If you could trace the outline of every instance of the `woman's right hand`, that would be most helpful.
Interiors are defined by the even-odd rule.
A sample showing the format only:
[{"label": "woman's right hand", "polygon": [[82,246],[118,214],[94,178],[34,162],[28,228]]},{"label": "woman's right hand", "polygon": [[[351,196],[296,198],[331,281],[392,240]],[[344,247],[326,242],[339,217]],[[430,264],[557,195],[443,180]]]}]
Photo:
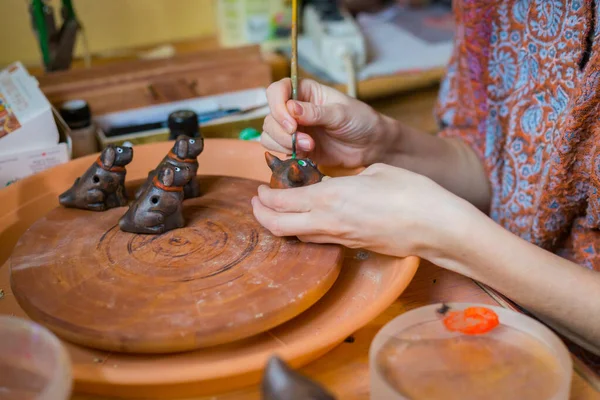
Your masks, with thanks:
[{"label": "woman's right hand", "polygon": [[309,157],[315,162],[324,166],[332,166],[348,168],[367,166],[374,163],[387,146],[389,134],[386,128],[386,118],[364,103],[343,94],[332,88],[320,84],[312,80],[304,79],[299,81],[298,96],[299,101],[290,100],[292,90],[290,78],[286,78],[270,85],[266,92],[271,113],[265,118],[261,140],[263,146],[270,150],[287,154],[292,153],[292,135],[297,129],[297,152],[300,157]]}]

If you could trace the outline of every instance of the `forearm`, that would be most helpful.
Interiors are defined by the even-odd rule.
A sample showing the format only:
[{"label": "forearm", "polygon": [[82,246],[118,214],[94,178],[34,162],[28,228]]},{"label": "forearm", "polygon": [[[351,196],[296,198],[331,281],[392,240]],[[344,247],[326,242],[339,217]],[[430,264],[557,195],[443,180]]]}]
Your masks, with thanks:
[{"label": "forearm", "polygon": [[450,247],[437,249],[426,258],[441,266],[477,280],[499,291],[519,304],[540,316],[555,322],[600,348],[600,273],[594,272],[544,250],[510,233],[473,208],[469,217],[457,218],[454,239],[449,239]]},{"label": "forearm", "polygon": [[480,161],[472,149],[462,141],[451,139],[442,138],[438,136],[422,133],[388,117],[382,117],[383,141],[384,145],[379,153],[375,162],[380,162],[409,170],[428,177],[456,195],[467,200],[481,210],[487,213],[490,203],[490,188],[487,176]]}]

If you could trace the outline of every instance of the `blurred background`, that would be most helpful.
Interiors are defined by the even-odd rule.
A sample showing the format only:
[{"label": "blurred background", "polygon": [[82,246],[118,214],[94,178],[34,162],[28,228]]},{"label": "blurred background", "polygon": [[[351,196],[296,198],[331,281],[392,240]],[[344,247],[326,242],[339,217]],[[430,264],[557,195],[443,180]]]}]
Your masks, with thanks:
[{"label": "blurred background", "polygon": [[[244,140],[257,140],[267,108],[263,91],[270,83],[290,75],[291,0],[2,0],[0,7],[3,22],[0,26],[0,128],[0,159],[28,150],[47,155],[50,149],[61,149],[55,158],[24,167],[22,162],[0,169],[0,187],[51,165],[99,151],[108,144],[139,144],[169,139],[171,131],[178,129],[168,117],[175,111],[189,110],[188,117],[198,122],[198,134],[208,137],[237,137]],[[300,77],[318,80],[371,104],[380,111],[433,134],[438,129],[432,111],[437,95],[437,88],[451,53],[454,27],[450,0],[301,0],[299,48]],[[56,126],[40,134],[43,121],[54,121]]]}]

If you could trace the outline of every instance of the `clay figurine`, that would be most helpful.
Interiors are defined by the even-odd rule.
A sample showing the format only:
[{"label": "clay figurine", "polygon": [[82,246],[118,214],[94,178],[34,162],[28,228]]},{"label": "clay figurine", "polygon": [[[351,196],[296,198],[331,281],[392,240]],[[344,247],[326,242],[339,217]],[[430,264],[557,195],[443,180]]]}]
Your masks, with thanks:
[{"label": "clay figurine", "polygon": [[270,187],[276,189],[292,188],[311,185],[320,182],[324,176],[318,169],[316,165],[308,158],[302,159],[289,159],[283,161],[266,151],[265,156],[268,165],[272,172],[270,183]]},{"label": "clay figurine", "polygon": [[65,207],[97,211],[104,211],[112,208],[126,206],[128,201],[125,189],[126,166],[132,161],[134,150],[130,147],[109,145],[102,152],[98,158],[88,169],[85,173],[76,179],[73,186],[59,196],[59,203]]},{"label": "clay figurine", "polygon": [[132,204],[120,220],[119,224],[121,231],[144,234],[160,234],[178,228],[182,228],[185,224],[182,211],[182,204],[184,197],[184,187],[193,177],[192,169],[188,166],[180,167],[167,165],[162,167],[146,188]]},{"label": "clay figurine", "polygon": [[167,165],[176,166],[180,168],[188,166],[192,172],[192,178],[189,183],[184,186],[184,199],[198,197],[200,194],[200,188],[198,182],[194,177],[196,176],[199,164],[197,158],[202,152],[204,148],[204,141],[202,137],[197,137],[193,138],[185,135],[179,135],[177,138],[173,147],[166,156],[162,159],[157,168],[149,172],[147,180],[137,191],[135,197],[138,198],[151,183],[160,168]]},{"label": "clay figurine", "polygon": [[265,400],[335,400],[335,397],[319,385],[308,378],[294,371],[281,360],[277,357],[273,357],[269,361],[265,370],[262,383],[262,398]]}]

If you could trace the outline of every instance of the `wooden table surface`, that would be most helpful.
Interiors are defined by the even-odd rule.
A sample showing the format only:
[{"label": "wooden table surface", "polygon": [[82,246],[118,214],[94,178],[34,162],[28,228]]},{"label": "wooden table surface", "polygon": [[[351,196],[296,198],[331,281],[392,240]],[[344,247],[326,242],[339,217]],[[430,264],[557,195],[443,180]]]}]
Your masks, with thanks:
[{"label": "wooden table surface", "polygon": [[[369,383],[368,356],[369,346],[376,333],[388,322],[397,316],[409,310],[425,305],[442,302],[475,302],[496,305],[498,304],[472,280],[442,269],[424,260],[415,277],[403,295],[394,302],[383,314],[355,333],[353,343],[343,343],[329,353],[300,370],[325,386],[336,395],[339,400],[369,400]],[[600,399],[600,394],[578,374],[574,372],[571,394],[571,399],[578,400]],[[257,400],[261,399],[259,388],[255,386],[244,390],[211,397],[191,398],[187,400]],[[98,400],[106,398],[81,395],[74,395],[71,400]]]},{"label": "wooden table surface", "polygon": [[[402,313],[417,307],[440,302],[474,302],[493,304],[498,304],[472,280],[442,269],[424,260],[414,279],[404,294],[381,315],[355,334],[353,343],[344,343],[316,361],[303,368],[302,372],[323,384],[341,400],[369,399],[368,353],[369,345],[377,332],[389,321]],[[431,111],[437,95],[437,84],[444,70],[438,69],[375,79],[359,83],[359,97],[367,101],[378,111],[399,119],[416,128],[434,134],[437,128]],[[571,395],[571,399],[579,400],[600,399],[600,393],[578,374],[574,372]],[[216,38],[207,38],[174,44],[177,53],[184,53],[219,47]],[[188,400],[231,400],[235,399],[246,400],[260,399],[259,387],[251,387],[241,391],[204,398],[194,398]],[[273,54],[265,54],[271,65],[274,81],[289,74],[289,66],[286,58]],[[118,57],[94,58],[94,65],[117,62],[136,57],[133,53]],[[75,394],[71,400],[99,400],[107,398]],[[77,59],[74,63],[75,68],[81,67],[81,61]]]}]

